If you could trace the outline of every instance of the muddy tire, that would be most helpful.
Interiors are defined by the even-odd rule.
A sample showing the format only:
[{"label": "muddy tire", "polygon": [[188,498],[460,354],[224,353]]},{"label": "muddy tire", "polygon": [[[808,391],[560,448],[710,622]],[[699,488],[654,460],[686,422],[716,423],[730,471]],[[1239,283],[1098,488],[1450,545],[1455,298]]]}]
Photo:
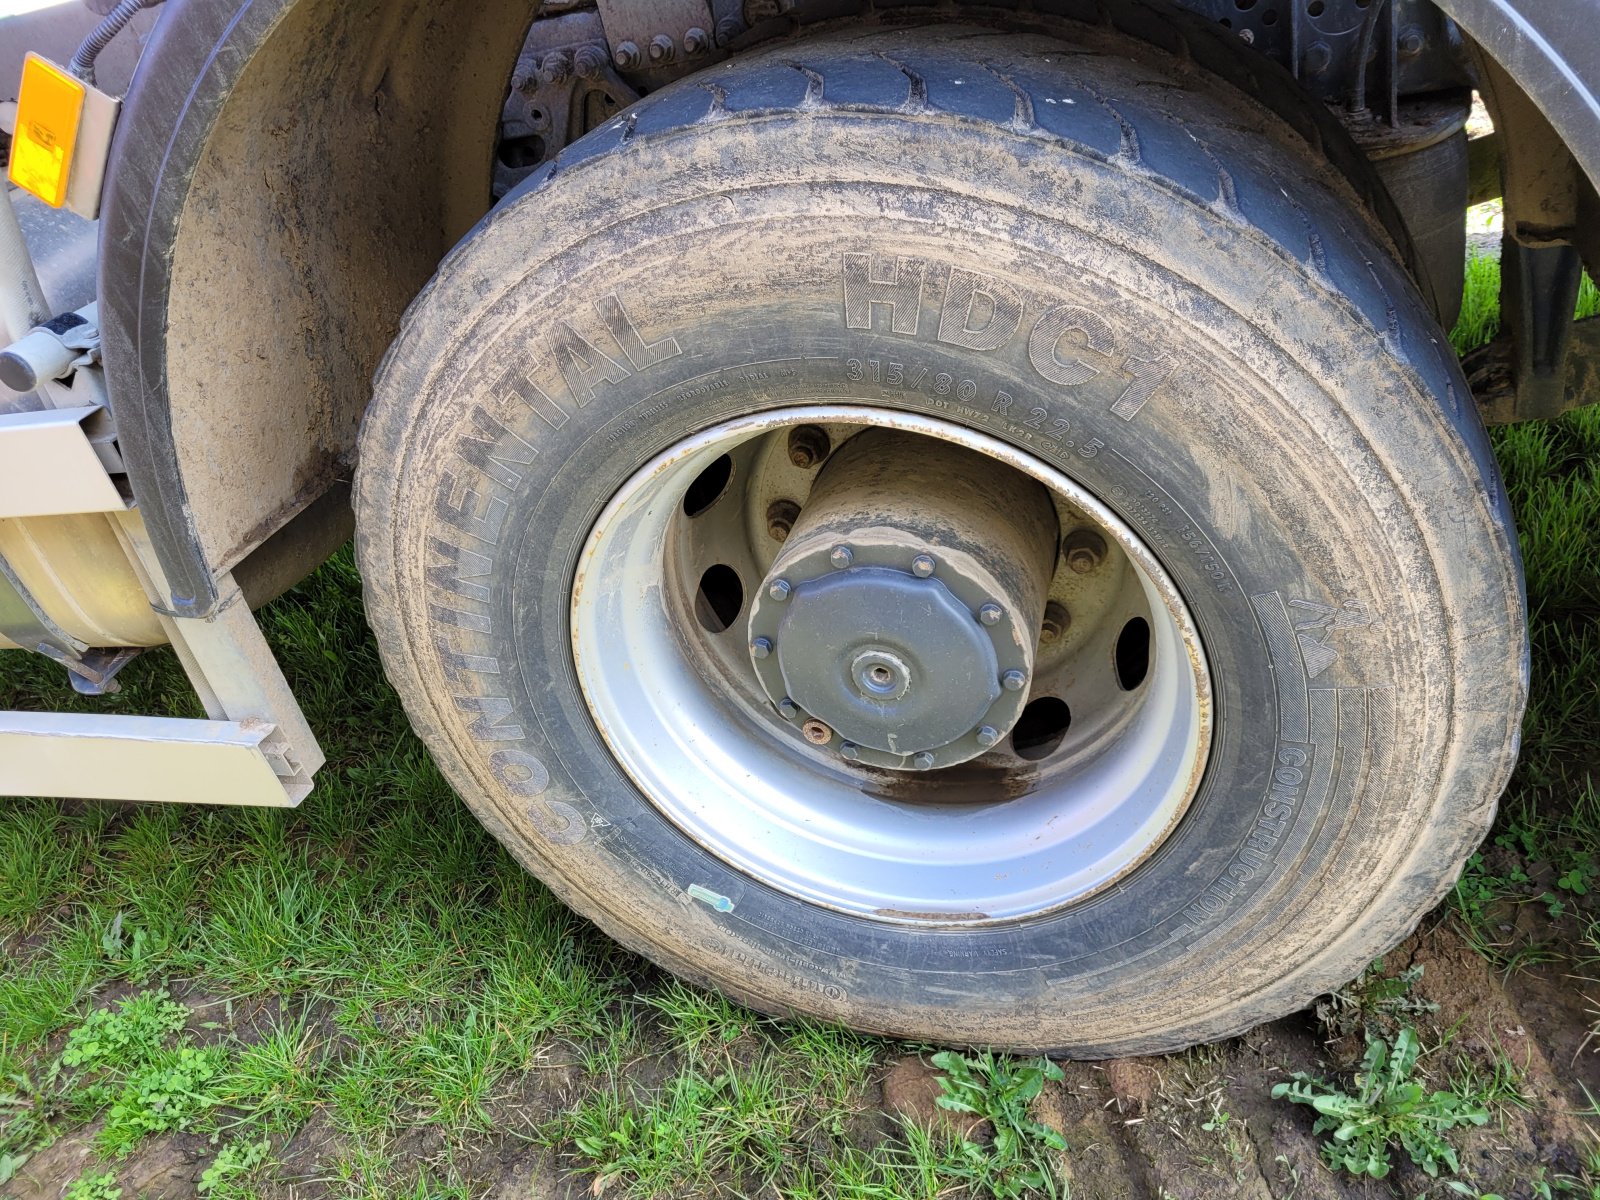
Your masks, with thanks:
[{"label": "muddy tire", "polygon": [[[362,437],[356,516],[367,603],[387,669],[421,737],[482,822],[567,902],[631,949],[767,1012],[799,1012],[917,1039],[1101,1055],[1157,1052],[1234,1033],[1306,1003],[1400,940],[1444,892],[1487,829],[1515,756],[1527,660],[1515,536],[1485,438],[1448,344],[1347,184],[1288,126],[1191,65],[1087,27],[1068,36],[948,28],[820,37],[735,61],[655,94],[532,177],[460,245],[414,305],[383,368]],[[943,676],[880,747],[858,696],[829,699],[806,663]],[[913,621],[871,662],[850,639],[897,603],[921,604],[938,584],[958,616],[931,643]],[[1023,691],[955,683],[969,661],[1017,671]],[[991,633],[975,621],[986,585],[1006,593]],[[1071,711],[1041,736],[1037,700]],[[1126,647],[1137,616],[1152,648]],[[1136,755],[1129,730],[1160,728]]]}]

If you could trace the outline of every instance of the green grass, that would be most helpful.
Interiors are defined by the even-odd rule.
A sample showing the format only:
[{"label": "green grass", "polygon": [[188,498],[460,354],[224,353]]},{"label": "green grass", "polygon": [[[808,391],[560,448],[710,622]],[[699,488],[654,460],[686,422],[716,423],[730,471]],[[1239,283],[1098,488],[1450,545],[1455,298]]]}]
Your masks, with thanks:
[{"label": "green grass", "polygon": [[[329,1194],[377,1199],[480,1196],[483,1161],[515,1151],[548,1156],[613,1195],[782,1195],[793,1200],[923,1200],[996,1190],[960,1138],[871,1113],[872,1073],[905,1048],[809,1022],[775,1022],[665,976],[613,945],[524,872],[465,812],[416,740],[383,676],[361,613],[357,575],[348,549],[262,615],[265,630],[330,757],[311,799],[291,812],[19,801],[0,808],[0,1181],[65,1135],[90,1140],[97,1154],[66,1193],[99,1199],[117,1193],[119,1154],[178,1133],[201,1140],[204,1194],[231,1200],[253,1195],[281,1170],[311,1171]],[[1494,431],[1527,562],[1535,672],[1522,761],[1493,835],[1449,903],[1478,945],[1507,965],[1580,948],[1574,973],[1600,975],[1600,912],[1595,905],[1600,796],[1591,780],[1600,723],[1600,408],[1555,422]],[[124,692],[100,701],[76,696],[43,658],[0,655],[0,707],[201,715],[172,654],[145,654],[123,673]],[[1414,1016],[1407,992],[1371,979],[1346,989],[1352,1030]],[[1027,1064],[997,1060],[968,1070],[968,1100],[981,1108],[1027,1073]],[[1490,266],[1476,265],[1458,345],[1492,335]],[[987,1115],[1013,1120],[1025,1164],[1051,1142],[1015,1104]],[[1541,938],[1505,935],[1506,912],[1526,906],[1540,915]],[[1489,1071],[1462,1081],[1510,1104],[1515,1080]]]}]

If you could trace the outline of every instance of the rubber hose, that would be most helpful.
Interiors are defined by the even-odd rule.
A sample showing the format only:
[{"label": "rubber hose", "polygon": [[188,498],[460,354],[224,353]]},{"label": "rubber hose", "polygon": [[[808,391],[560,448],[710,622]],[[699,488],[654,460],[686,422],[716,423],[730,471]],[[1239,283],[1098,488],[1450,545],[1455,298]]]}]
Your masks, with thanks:
[{"label": "rubber hose", "polygon": [[116,6],[87,36],[78,47],[68,66],[69,72],[90,85],[94,84],[94,61],[119,32],[142,10],[162,2],[162,0],[121,0]]}]

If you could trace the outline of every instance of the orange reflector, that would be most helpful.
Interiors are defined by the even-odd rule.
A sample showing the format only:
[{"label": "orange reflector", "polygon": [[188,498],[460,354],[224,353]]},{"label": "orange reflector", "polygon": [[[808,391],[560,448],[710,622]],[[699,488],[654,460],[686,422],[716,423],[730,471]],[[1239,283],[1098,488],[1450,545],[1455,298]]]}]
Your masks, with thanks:
[{"label": "orange reflector", "polygon": [[54,207],[61,207],[66,196],[85,95],[84,84],[41,57],[29,53],[24,62],[8,175],[11,182]]}]

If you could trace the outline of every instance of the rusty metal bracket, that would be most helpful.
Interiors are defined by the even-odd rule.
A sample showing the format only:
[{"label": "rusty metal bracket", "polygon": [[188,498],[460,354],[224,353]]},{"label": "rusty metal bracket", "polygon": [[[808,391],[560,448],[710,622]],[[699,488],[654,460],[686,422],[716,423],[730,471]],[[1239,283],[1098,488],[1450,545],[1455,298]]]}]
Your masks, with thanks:
[{"label": "rusty metal bracket", "polygon": [[564,147],[638,99],[638,95],[612,68],[605,32],[595,11],[580,11],[536,21],[513,72],[512,86],[503,110],[493,187],[496,199],[503,196],[544,163],[555,158]]},{"label": "rusty metal bracket", "polygon": [[708,0],[598,0],[598,7],[615,65],[624,72],[671,68],[675,63],[705,57],[712,48],[716,23]]},{"label": "rusty metal bracket", "polygon": [[1466,356],[1462,365],[1485,423],[1504,424],[1527,419],[1548,419],[1575,408],[1600,401],[1600,317],[1566,323],[1567,338],[1559,377],[1546,376],[1534,389],[1527,386],[1527,375],[1518,376],[1515,360],[1516,348],[1508,332]]}]

